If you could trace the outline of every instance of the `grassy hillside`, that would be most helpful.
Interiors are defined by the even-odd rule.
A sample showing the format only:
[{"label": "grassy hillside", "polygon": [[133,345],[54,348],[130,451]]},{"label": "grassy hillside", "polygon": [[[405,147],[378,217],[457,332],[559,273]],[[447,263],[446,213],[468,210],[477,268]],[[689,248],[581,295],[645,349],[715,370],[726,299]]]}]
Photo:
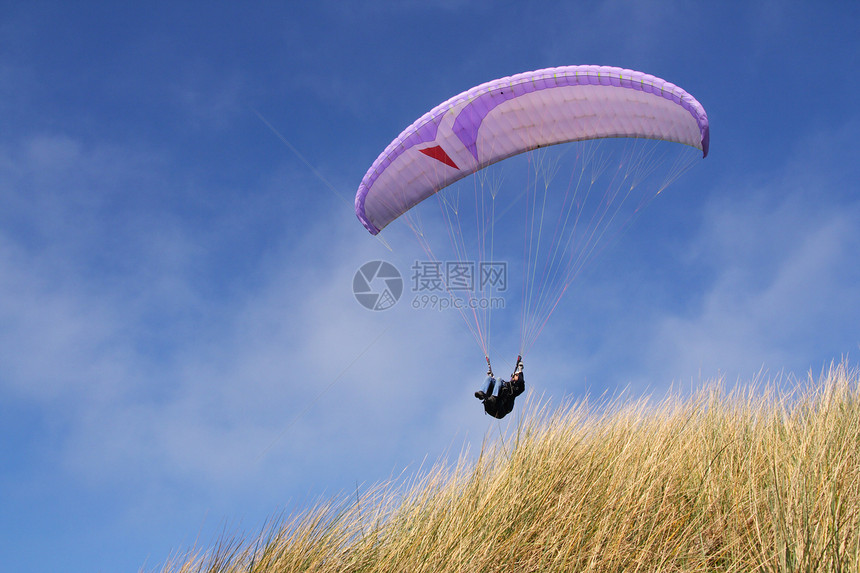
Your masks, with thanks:
[{"label": "grassy hillside", "polygon": [[524,416],[508,441],[486,445],[478,460],[435,469],[405,489],[384,485],[356,500],[336,502],[275,526],[265,538],[226,543],[202,556],[169,565],[165,571],[260,572],[325,571],[387,572],[508,571],[860,571],[860,375],[840,365],[788,396],[759,387],[733,393],[714,383],[688,399],[671,397],[659,402],[617,400],[610,403],[579,402],[554,409],[527,403]]}]

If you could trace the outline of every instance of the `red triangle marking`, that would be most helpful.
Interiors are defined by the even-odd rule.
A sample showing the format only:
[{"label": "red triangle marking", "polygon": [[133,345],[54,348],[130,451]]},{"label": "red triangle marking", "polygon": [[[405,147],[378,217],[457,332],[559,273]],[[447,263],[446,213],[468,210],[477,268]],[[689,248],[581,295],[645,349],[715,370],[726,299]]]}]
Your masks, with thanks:
[{"label": "red triangle marking", "polygon": [[424,154],[449,166],[459,170],[459,168],[443,149],[438,144],[436,146],[418,150]]}]

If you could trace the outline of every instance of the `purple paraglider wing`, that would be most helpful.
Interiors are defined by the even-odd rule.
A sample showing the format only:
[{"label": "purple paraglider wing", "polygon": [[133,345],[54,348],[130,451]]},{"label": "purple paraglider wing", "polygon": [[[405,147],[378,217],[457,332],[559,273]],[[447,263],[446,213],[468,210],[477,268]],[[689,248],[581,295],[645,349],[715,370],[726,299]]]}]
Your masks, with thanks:
[{"label": "purple paraglider wing", "polygon": [[673,84],[641,72],[606,66],[568,66],[523,73],[482,84],[444,102],[420,118],[397,137],[374,162],[362,180],[355,199],[356,216],[372,234],[376,234],[396,218],[441,189],[487,166],[522,152],[558,143],[610,137],[625,137],[658,139],[694,146],[707,156],[709,143],[708,119],[704,108],[688,93]]}]

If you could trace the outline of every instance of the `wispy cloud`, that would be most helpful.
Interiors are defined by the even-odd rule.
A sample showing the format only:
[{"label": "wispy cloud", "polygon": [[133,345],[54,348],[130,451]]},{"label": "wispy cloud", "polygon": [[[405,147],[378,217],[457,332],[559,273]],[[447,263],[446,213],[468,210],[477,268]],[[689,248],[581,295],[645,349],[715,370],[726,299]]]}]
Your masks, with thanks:
[{"label": "wispy cloud", "polygon": [[656,325],[649,351],[653,359],[649,368],[675,379],[689,380],[701,374],[707,378],[721,373],[746,378],[763,368],[803,375],[808,369],[817,370],[840,354],[856,351],[858,341],[851,326],[860,318],[860,307],[856,295],[860,272],[852,262],[860,251],[860,206],[843,161],[849,134],[837,132],[823,137],[816,133],[797,143],[797,151],[772,171],[732,175],[737,188],[733,188],[728,178],[714,187],[714,201],[705,209],[702,227],[688,253],[690,265],[703,271],[702,296],[696,305],[666,316]]},{"label": "wispy cloud", "polygon": [[[77,235],[72,226],[53,227],[51,241],[29,251],[20,245],[21,238],[5,235],[0,252],[4,391],[7,398],[28,401],[63,420],[62,469],[86,484],[124,488],[142,482],[247,487],[260,480],[263,466],[304,483],[312,468],[350,457],[357,479],[367,479],[360,468],[371,460],[410,463],[435,448],[402,436],[403,427],[424,439],[441,423],[436,412],[451,409],[447,402],[470,394],[446,370],[461,371],[461,343],[451,332],[470,341],[454,317],[429,316],[423,323],[412,310],[394,308],[388,315],[366,311],[351,296],[352,275],[360,264],[386,252],[355,223],[354,228],[332,229],[328,221],[310,225],[301,236],[283,237],[282,246],[269,254],[252,289],[225,299],[198,288],[200,277],[190,270],[205,252],[179,229],[164,234],[153,217],[143,230],[151,239],[151,258],[135,253],[136,264],[90,275],[83,259],[108,233],[104,228]],[[61,221],[75,210],[73,191],[53,207]],[[71,150],[73,162],[87,163],[69,141],[57,148]],[[58,249],[77,258],[54,266]],[[436,439],[435,451],[448,446],[449,432]],[[382,334],[379,343],[361,354],[369,340]],[[70,153],[52,153],[54,166]]]}]

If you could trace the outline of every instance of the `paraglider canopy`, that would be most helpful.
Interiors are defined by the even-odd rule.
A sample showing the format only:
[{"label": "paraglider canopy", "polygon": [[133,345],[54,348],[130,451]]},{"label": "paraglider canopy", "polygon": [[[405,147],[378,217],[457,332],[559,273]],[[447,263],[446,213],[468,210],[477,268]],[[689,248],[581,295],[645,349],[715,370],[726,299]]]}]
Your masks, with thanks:
[{"label": "paraglider canopy", "polygon": [[356,215],[370,233],[376,234],[399,216],[439,190],[466,176],[503,159],[536,148],[565,142],[614,137],[659,139],[694,146],[707,156],[709,144],[709,128],[706,112],[699,102],[681,88],[661,79],[641,72],[606,66],[566,66],[523,73],[482,84],[458,95],[439,105],[408,127],[383,151],[364,176],[355,198]]}]

